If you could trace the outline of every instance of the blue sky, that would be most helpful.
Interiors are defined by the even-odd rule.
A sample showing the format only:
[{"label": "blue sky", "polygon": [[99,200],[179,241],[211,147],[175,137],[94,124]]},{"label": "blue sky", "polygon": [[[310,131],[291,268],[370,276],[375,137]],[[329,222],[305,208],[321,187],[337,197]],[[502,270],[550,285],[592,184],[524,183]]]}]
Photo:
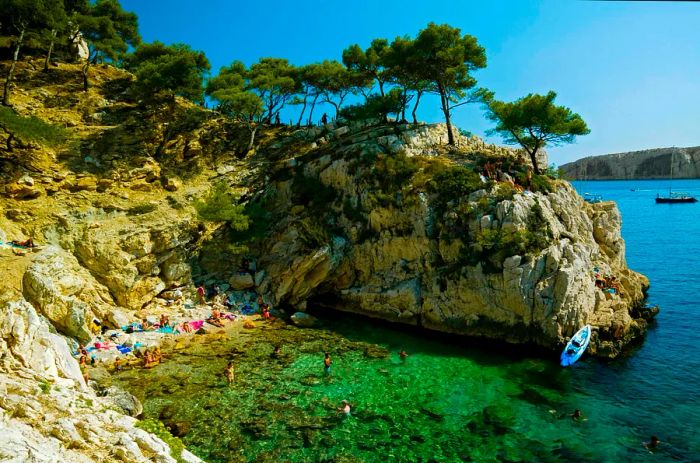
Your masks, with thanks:
[{"label": "blue sky", "polygon": [[[523,0],[400,0],[379,1],[363,0],[249,1],[121,0],[125,9],[137,12],[144,41],[182,42],[205,52],[211,62],[213,72],[237,59],[249,64],[268,56],[283,57],[298,65],[328,59],[340,59],[343,49],[354,42],[366,47],[373,38],[415,34],[430,22],[447,23],[475,36],[487,51],[488,67],[475,73],[480,85],[494,90],[498,99],[512,100],[532,92],[557,91],[558,101],[582,115],[591,129],[591,135],[579,138],[576,144],[549,149],[551,161],[559,164],[590,155],[667,146],[700,146],[700,2],[627,2],[568,0],[527,1]],[[468,105],[455,109],[454,120],[457,126],[482,136],[491,126],[478,106]],[[421,103],[420,118],[429,121],[441,120],[438,102],[434,99]],[[488,140],[501,142],[496,136]]]}]

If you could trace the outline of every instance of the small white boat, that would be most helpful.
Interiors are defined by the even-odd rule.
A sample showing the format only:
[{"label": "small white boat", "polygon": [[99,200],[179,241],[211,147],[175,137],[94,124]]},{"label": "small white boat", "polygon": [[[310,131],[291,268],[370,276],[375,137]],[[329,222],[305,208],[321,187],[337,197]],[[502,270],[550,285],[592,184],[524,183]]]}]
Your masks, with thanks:
[{"label": "small white boat", "polygon": [[580,358],[585,351],[589,343],[591,334],[591,329],[590,325],[586,325],[575,333],[569,341],[561,355],[561,365],[565,367],[573,364]]}]

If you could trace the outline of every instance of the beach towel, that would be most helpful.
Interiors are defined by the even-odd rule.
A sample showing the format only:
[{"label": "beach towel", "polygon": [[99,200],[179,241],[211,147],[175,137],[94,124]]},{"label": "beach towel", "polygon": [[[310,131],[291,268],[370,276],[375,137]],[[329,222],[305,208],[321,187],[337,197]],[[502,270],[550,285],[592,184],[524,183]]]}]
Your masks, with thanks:
[{"label": "beach towel", "polygon": [[119,351],[122,354],[126,354],[132,351],[133,350],[129,347],[122,345],[115,346]]},{"label": "beach towel", "polygon": [[165,326],[158,329],[158,331],[162,333],[173,333],[173,328],[169,326]]},{"label": "beach towel", "polygon": [[194,321],[190,321],[189,323],[193,330],[196,331],[198,330],[203,326],[204,322],[203,320],[196,320]]}]

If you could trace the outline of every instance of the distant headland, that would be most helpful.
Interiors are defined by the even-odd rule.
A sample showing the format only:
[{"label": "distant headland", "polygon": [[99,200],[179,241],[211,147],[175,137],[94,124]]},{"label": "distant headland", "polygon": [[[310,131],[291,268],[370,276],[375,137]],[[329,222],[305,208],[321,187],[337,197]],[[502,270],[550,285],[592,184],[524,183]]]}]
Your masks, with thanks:
[{"label": "distant headland", "polygon": [[700,178],[700,146],[693,147],[668,147],[587,157],[561,166],[566,178],[577,180],[643,179],[650,179],[669,178],[671,171],[671,166],[673,162],[673,178]]}]

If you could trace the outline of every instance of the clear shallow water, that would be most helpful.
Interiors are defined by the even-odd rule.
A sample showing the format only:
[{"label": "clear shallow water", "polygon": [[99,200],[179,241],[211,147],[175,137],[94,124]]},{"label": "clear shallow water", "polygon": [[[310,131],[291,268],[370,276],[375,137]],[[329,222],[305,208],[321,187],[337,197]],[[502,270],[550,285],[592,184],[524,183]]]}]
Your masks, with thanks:
[{"label": "clear shallow water", "polygon": [[[662,311],[644,343],[619,360],[605,362],[585,357],[571,369],[558,368],[556,355],[527,356],[492,346],[459,345],[455,340],[419,334],[350,317],[331,321],[332,331],[274,327],[257,330],[249,339],[216,341],[190,349],[151,371],[129,370],[116,378],[144,401],[146,416],[160,418],[177,430],[191,450],[211,462],[247,461],[272,462],[385,462],[534,461],[553,462],[700,461],[700,406],[696,395],[700,389],[700,360],[691,355],[700,342],[700,313],[695,302],[700,286],[700,204],[656,205],[652,198],[669,185],[660,181],[574,182],[580,192],[597,193],[618,202],[623,218],[628,264],[651,278],[650,303],[661,305]],[[236,382],[232,387],[224,384],[221,373],[229,357],[236,363]],[[654,433],[664,442],[657,454],[649,454],[640,444]],[[700,195],[700,181],[676,181],[673,186]],[[336,416],[335,409],[344,398],[354,406],[351,417]],[[331,351],[334,362],[331,376],[323,375],[323,350]],[[279,360],[269,357],[275,343],[283,344],[284,359]],[[568,415],[578,407],[589,420],[575,423]],[[402,348],[410,354],[405,364],[395,354]]]}]

